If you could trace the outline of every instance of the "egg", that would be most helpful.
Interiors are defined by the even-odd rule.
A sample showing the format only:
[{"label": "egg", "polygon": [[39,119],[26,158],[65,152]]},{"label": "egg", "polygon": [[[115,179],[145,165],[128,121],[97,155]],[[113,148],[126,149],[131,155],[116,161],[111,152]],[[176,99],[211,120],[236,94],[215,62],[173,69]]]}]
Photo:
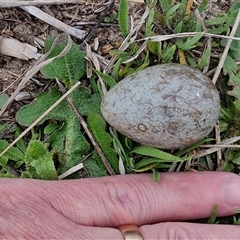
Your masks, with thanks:
[{"label": "egg", "polygon": [[102,115],[107,122],[118,131],[129,138],[144,145],[165,149],[180,149],[191,145],[207,136],[213,129],[218,119],[220,108],[220,101],[219,94],[216,88],[209,78],[200,71],[191,67],[179,64],[159,64],[134,73],[126,77],[109,90],[102,99],[101,106]]}]

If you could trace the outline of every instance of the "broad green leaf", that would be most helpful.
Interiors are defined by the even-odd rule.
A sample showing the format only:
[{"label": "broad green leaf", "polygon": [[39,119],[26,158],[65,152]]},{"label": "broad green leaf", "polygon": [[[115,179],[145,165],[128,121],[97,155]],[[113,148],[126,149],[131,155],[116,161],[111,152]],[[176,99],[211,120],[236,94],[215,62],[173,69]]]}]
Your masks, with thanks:
[{"label": "broad green leaf", "polygon": [[[26,105],[20,108],[16,115],[16,119],[18,123],[24,126],[29,126],[62,96],[62,94],[55,86],[50,92],[46,93],[40,93],[35,101],[28,105]],[[100,112],[100,102],[101,100],[98,94],[93,94],[92,96],[87,88],[80,86],[70,95],[72,97],[73,101],[77,108],[83,116],[88,115],[91,111],[95,111]],[[68,115],[72,110],[67,101],[68,100],[63,100],[60,104],[49,113],[39,124],[40,124],[49,119],[53,119],[61,121],[68,121]]]},{"label": "broad green leaf", "polygon": [[105,155],[110,164],[116,173],[119,173],[118,162],[117,154],[111,146],[112,144],[112,139],[110,135],[106,132],[106,123],[103,119],[100,114],[95,112],[91,112],[88,116],[88,124],[90,129]]},{"label": "broad green leaf", "polygon": [[[67,54],[60,58],[55,59],[53,62],[43,68],[42,71],[43,75],[50,79],[54,79],[57,78],[66,84],[67,88],[71,88],[69,87],[75,84],[79,79],[85,75],[86,69],[85,62],[84,53],[79,47],[76,43],[73,43],[71,48]],[[50,54],[48,58],[51,58],[56,56],[60,54],[67,44],[67,40],[64,40],[61,44],[57,45]],[[48,38],[45,43],[45,50],[48,51],[51,47],[53,43],[54,39]]]},{"label": "broad green leaf", "polygon": [[31,140],[28,145],[28,147],[25,156],[25,162],[27,171],[31,177],[32,176],[34,178],[48,180],[52,180],[57,179],[57,172],[55,168],[53,160],[52,155],[41,141],[37,140]]},{"label": "broad green leaf", "polygon": [[[67,101],[68,100],[63,100],[60,104],[43,119],[39,124],[41,124],[47,120],[56,121],[59,127],[49,134],[49,149],[54,151],[59,163],[58,172],[61,173],[78,164],[81,159],[88,154],[89,154],[90,146],[83,134],[81,128],[79,121]],[[53,88],[49,93],[40,93],[34,102],[21,108],[17,113],[16,118],[19,124],[24,126],[28,126],[32,123],[55,102],[60,98],[61,94],[57,88]],[[96,94],[91,95],[89,91],[84,87],[80,86],[70,95],[76,107],[83,116],[87,116],[91,111],[100,112],[100,97]]]},{"label": "broad green leaf", "polygon": [[170,154],[161,150],[148,146],[138,146],[133,149],[132,152],[143,155],[147,156],[161,159],[167,161],[183,161],[182,159],[176,156]]}]

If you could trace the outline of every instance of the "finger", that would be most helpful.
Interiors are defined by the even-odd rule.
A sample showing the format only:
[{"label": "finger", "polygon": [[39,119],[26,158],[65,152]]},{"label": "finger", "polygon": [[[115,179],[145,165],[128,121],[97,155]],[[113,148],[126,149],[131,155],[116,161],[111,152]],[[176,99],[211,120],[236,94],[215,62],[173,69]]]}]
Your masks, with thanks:
[{"label": "finger", "polygon": [[11,188],[19,188],[19,183],[23,192],[33,192],[42,198],[46,198],[50,205],[57,211],[78,224],[98,226],[111,226],[116,227],[120,225],[131,224],[141,225],[165,221],[175,221],[186,220],[209,217],[215,204],[217,204],[219,209],[219,216],[229,215],[233,214],[235,209],[240,207],[240,192],[235,189],[239,189],[240,181],[238,176],[230,173],[218,172],[200,172],[198,173],[163,173],[158,183],[153,182],[151,174],[130,175],[92,179],[73,180],[52,182],[21,180],[19,179],[12,184]]},{"label": "finger", "polygon": [[185,240],[213,240],[225,240],[229,239],[230,240],[239,239],[240,234],[240,230],[239,226],[228,225],[208,224],[183,223],[180,222],[169,222],[165,223],[162,223],[144,226],[140,227],[140,230],[145,240],[159,239],[170,240],[174,239]]},{"label": "finger", "polygon": [[[22,198],[23,195],[15,191],[14,196],[5,196],[1,197],[9,202],[5,202],[1,201],[0,216],[0,239],[16,240],[17,239],[67,239],[111,239],[123,239],[123,238],[119,230],[113,228],[87,227],[75,223],[58,212],[43,202],[31,197],[31,200]],[[24,195],[28,198],[28,193]],[[19,203],[16,206],[15,203]]]},{"label": "finger", "polygon": [[[44,188],[49,192],[49,199],[53,205],[66,216],[73,219],[76,222],[84,225],[107,226],[116,226],[133,223],[139,225],[163,221],[176,221],[210,217],[214,205],[218,205],[219,211],[219,216],[230,215],[234,213],[234,210],[240,206],[240,194],[237,190],[240,186],[240,179],[237,175],[221,172],[200,172],[198,173],[170,173],[162,174],[158,183],[153,182],[151,174],[133,175],[100,178],[96,179],[85,179],[78,181],[64,181],[52,182],[51,187]],[[53,198],[52,192],[57,190],[58,197]]]}]

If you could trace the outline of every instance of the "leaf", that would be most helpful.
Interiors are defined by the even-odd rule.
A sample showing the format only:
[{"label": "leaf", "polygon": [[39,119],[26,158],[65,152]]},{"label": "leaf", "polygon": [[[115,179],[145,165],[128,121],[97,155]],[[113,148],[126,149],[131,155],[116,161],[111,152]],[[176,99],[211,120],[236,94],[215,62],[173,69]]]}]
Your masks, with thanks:
[{"label": "leaf", "polygon": [[183,45],[179,47],[180,49],[185,50],[189,50],[195,47],[195,45],[202,37],[204,33],[202,32],[197,33],[193,38],[192,36],[190,39],[190,36],[187,40]]},{"label": "leaf", "polygon": [[145,33],[146,31],[145,36],[148,37],[153,35],[153,33],[152,31],[154,18],[155,13],[155,9],[153,8],[152,7],[149,13],[148,18],[148,19],[146,23],[146,29]]},{"label": "leaf", "polygon": [[232,90],[227,92],[228,94],[229,95],[235,97],[235,99],[234,104],[238,112],[240,109],[240,80],[239,82],[240,77],[240,73],[236,74],[238,75],[230,74],[229,83],[229,85],[232,86]]},{"label": "leaf", "polygon": [[119,173],[118,161],[117,154],[112,147],[112,139],[110,135],[106,132],[106,123],[103,119],[100,114],[95,112],[91,112],[88,116],[88,124],[90,129],[105,155],[110,164],[114,170],[115,172]]},{"label": "leaf", "polygon": [[92,156],[90,157],[84,161],[84,166],[87,170],[89,174],[88,177],[94,178],[97,177],[107,176],[107,172],[105,167],[101,160],[96,151],[94,151]]},{"label": "leaf", "polygon": [[10,97],[6,94],[2,93],[1,95],[0,93],[0,111],[5,104],[9,98]]},{"label": "leaf", "polygon": [[[23,159],[24,158],[24,154],[17,148],[16,147],[12,147],[1,157],[0,158],[0,163],[2,166],[6,166],[6,165],[9,160],[18,161]],[[0,140],[0,152],[1,152],[9,146],[9,143],[5,140]]]},{"label": "leaf", "polygon": [[[56,87],[53,87],[50,92],[46,93],[41,93],[37,96],[36,100],[28,105],[22,106],[18,112],[17,111],[16,118],[17,122],[23,126],[29,126],[51,106],[63,95]],[[98,94],[91,95],[88,89],[84,87],[80,86],[70,95],[72,98],[74,103],[83,116],[87,115],[92,111],[100,112],[100,102],[101,100]],[[68,115],[72,110],[67,101],[68,100],[63,100],[60,104],[49,113],[39,124],[41,124],[45,121],[49,119],[55,119],[61,121],[68,121]]]},{"label": "leaf", "polygon": [[57,172],[55,168],[51,153],[49,152],[48,151],[46,147],[41,141],[37,140],[31,140],[28,145],[28,147],[25,156],[25,161],[26,167],[28,174],[34,178],[48,180],[52,180],[57,179]]},{"label": "leaf", "polygon": [[199,68],[201,68],[201,69],[208,65],[210,60],[211,49],[209,48],[207,48],[204,52],[201,58],[199,58],[198,63]]},{"label": "leaf", "polygon": [[7,126],[7,123],[3,123],[5,124],[0,124],[0,133],[2,133]]},{"label": "leaf", "polygon": [[119,7],[119,17],[118,15],[119,25],[120,29],[124,37],[127,37],[129,33],[128,20],[128,1],[126,0],[120,0]]},{"label": "leaf", "polygon": [[[79,79],[85,75],[86,69],[85,62],[84,53],[79,47],[76,43],[73,43],[71,48],[67,54],[60,58],[55,59],[54,61],[43,68],[42,71],[43,75],[50,79],[54,79],[57,78],[65,83],[68,89],[69,88],[76,83]],[[64,40],[61,44],[57,45],[52,51],[48,57],[49,58],[51,58],[60,54],[67,44],[67,40]],[[51,47],[53,43],[54,39],[50,38],[48,38],[45,43],[45,50],[48,51]]]},{"label": "leaf", "polygon": [[[167,162],[171,163],[174,161],[170,160],[165,160],[160,158],[156,158],[152,157],[153,158],[145,158],[140,161],[139,162],[135,164],[135,169],[138,169],[136,170],[140,169],[145,168],[145,167],[150,165],[154,165],[154,167],[158,165],[160,163],[167,163]],[[180,161],[184,161],[187,159],[179,159],[181,160],[177,160]],[[169,164],[168,166],[170,166]]]},{"label": "leaf", "polygon": [[217,217],[218,213],[218,206],[217,205],[213,205],[215,206],[213,207],[211,215],[209,219],[208,220],[208,224],[215,224],[216,222]]},{"label": "leaf", "polygon": [[161,159],[167,161],[182,161],[184,160],[176,156],[170,154],[161,150],[148,146],[140,146],[133,148],[132,152],[135,153],[152,157]]},{"label": "leaf", "polygon": [[[90,146],[82,133],[80,124],[74,112],[65,99],[60,104],[47,115],[39,124],[41,124],[47,120],[51,120],[57,121],[59,127],[49,134],[49,149],[53,150],[58,158],[59,164],[57,171],[61,173],[78,164],[81,159],[89,153]],[[16,119],[18,123],[24,126],[28,126],[32,123],[56,101],[60,98],[61,94],[57,88],[53,88],[49,93],[40,93],[37,97],[35,101],[28,105],[22,107],[16,114]],[[96,94],[91,95],[89,91],[85,87],[79,86],[71,95],[72,99],[76,107],[83,116],[87,116],[91,111],[100,112],[100,96]]]},{"label": "leaf", "polygon": [[95,69],[92,71],[94,72],[100,77],[104,80],[105,84],[106,83],[111,87],[113,87],[116,83],[116,81],[110,76],[99,71]]},{"label": "leaf", "polygon": [[171,0],[163,0],[165,1],[159,0],[160,3],[162,8],[165,12],[168,12],[170,10],[171,6]]},{"label": "leaf", "polygon": [[154,182],[159,182],[160,180],[160,176],[161,176],[160,172],[158,172],[154,167],[152,170],[153,174],[153,178]]},{"label": "leaf", "polygon": [[44,134],[50,134],[54,132],[58,127],[59,129],[59,125],[55,122],[56,123],[51,123],[47,125],[44,129]]}]

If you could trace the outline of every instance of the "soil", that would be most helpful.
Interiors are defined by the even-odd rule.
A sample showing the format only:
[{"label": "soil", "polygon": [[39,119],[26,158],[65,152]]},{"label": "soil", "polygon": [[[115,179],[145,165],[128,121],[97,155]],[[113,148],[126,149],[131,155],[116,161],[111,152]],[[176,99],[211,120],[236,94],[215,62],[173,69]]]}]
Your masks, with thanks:
[{"label": "soil", "polygon": [[[0,8],[0,26],[1,36],[6,37],[11,37],[25,43],[35,46],[40,54],[44,53],[44,42],[48,36],[55,36],[63,32],[61,32],[48,24],[29,14],[19,7],[11,8]],[[71,4],[51,5],[37,6],[42,10],[59,20],[71,26],[85,31],[89,34],[112,1],[108,0],[92,0],[90,1],[85,1],[81,4]],[[88,42],[94,51],[108,61],[111,57],[109,53],[111,49],[118,49],[124,39],[118,25],[117,19],[113,17],[109,22],[103,20],[91,37]],[[36,59],[22,60],[0,54],[0,93],[4,92],[10,95],[16,88],[23,74],[37,61]],[[22,95],[18,96],[18,100],[13,103],[10,110],[3,115],[6,117],[14,118],[14,112],[21,106],[31,101],[37,93],[47,88],[49,83],[41,74],[37,74],[26,86],[24,92],[28,92],[27,96],[22,97]],[[212,0],[206,13],[208,18],[215,15],[221,11],[227,11],[232,1],[222,0]],[[141,16],[144,11],[144,4],[131,2],[129,4],[131,17]],[[107,12],[107,16],[114,16],[118,11],[118,1],[116,0],[114,6]],[[73,38],[74,42],[81,44],[82,40]]]},{"label": "soil", "polygon": [[[31,15],[20,8],[15,7],[13,8],[0,8],[0,29],[2,37],[12,37],[24,43],[27,43],[38,48],[38,53],[44,53],[43,45],[46,38],[51,36],[55,36],[61,33],[60,31]],[[84,4],[51,5],[39,6],[40,9],[57,19],[73,27],[86,31],[88,35],[97,23],[99,19],[111,1],[94,1],[98,3],[88,1]],[[89,41],[94,51],[105,58],[110,59],[109,50],[118,48],[122,44],[123,39],[116,19],[112,19],[111,22],[102,22]],[[22,60],[6,56],[0,55],[0,92],[4,90],[9,94],[13,91],[14,87],[6,90],[13,83],[31,66],[37,61],[35,60]],[[115,4],[106,15],[109,16],[114,13],[117,14],[118,4]],[[143,9],[142,4],[131,4],[131,6],[135,5],[133,12]],[[73,38],[74,42],[81,44],[81,40]]]}]

